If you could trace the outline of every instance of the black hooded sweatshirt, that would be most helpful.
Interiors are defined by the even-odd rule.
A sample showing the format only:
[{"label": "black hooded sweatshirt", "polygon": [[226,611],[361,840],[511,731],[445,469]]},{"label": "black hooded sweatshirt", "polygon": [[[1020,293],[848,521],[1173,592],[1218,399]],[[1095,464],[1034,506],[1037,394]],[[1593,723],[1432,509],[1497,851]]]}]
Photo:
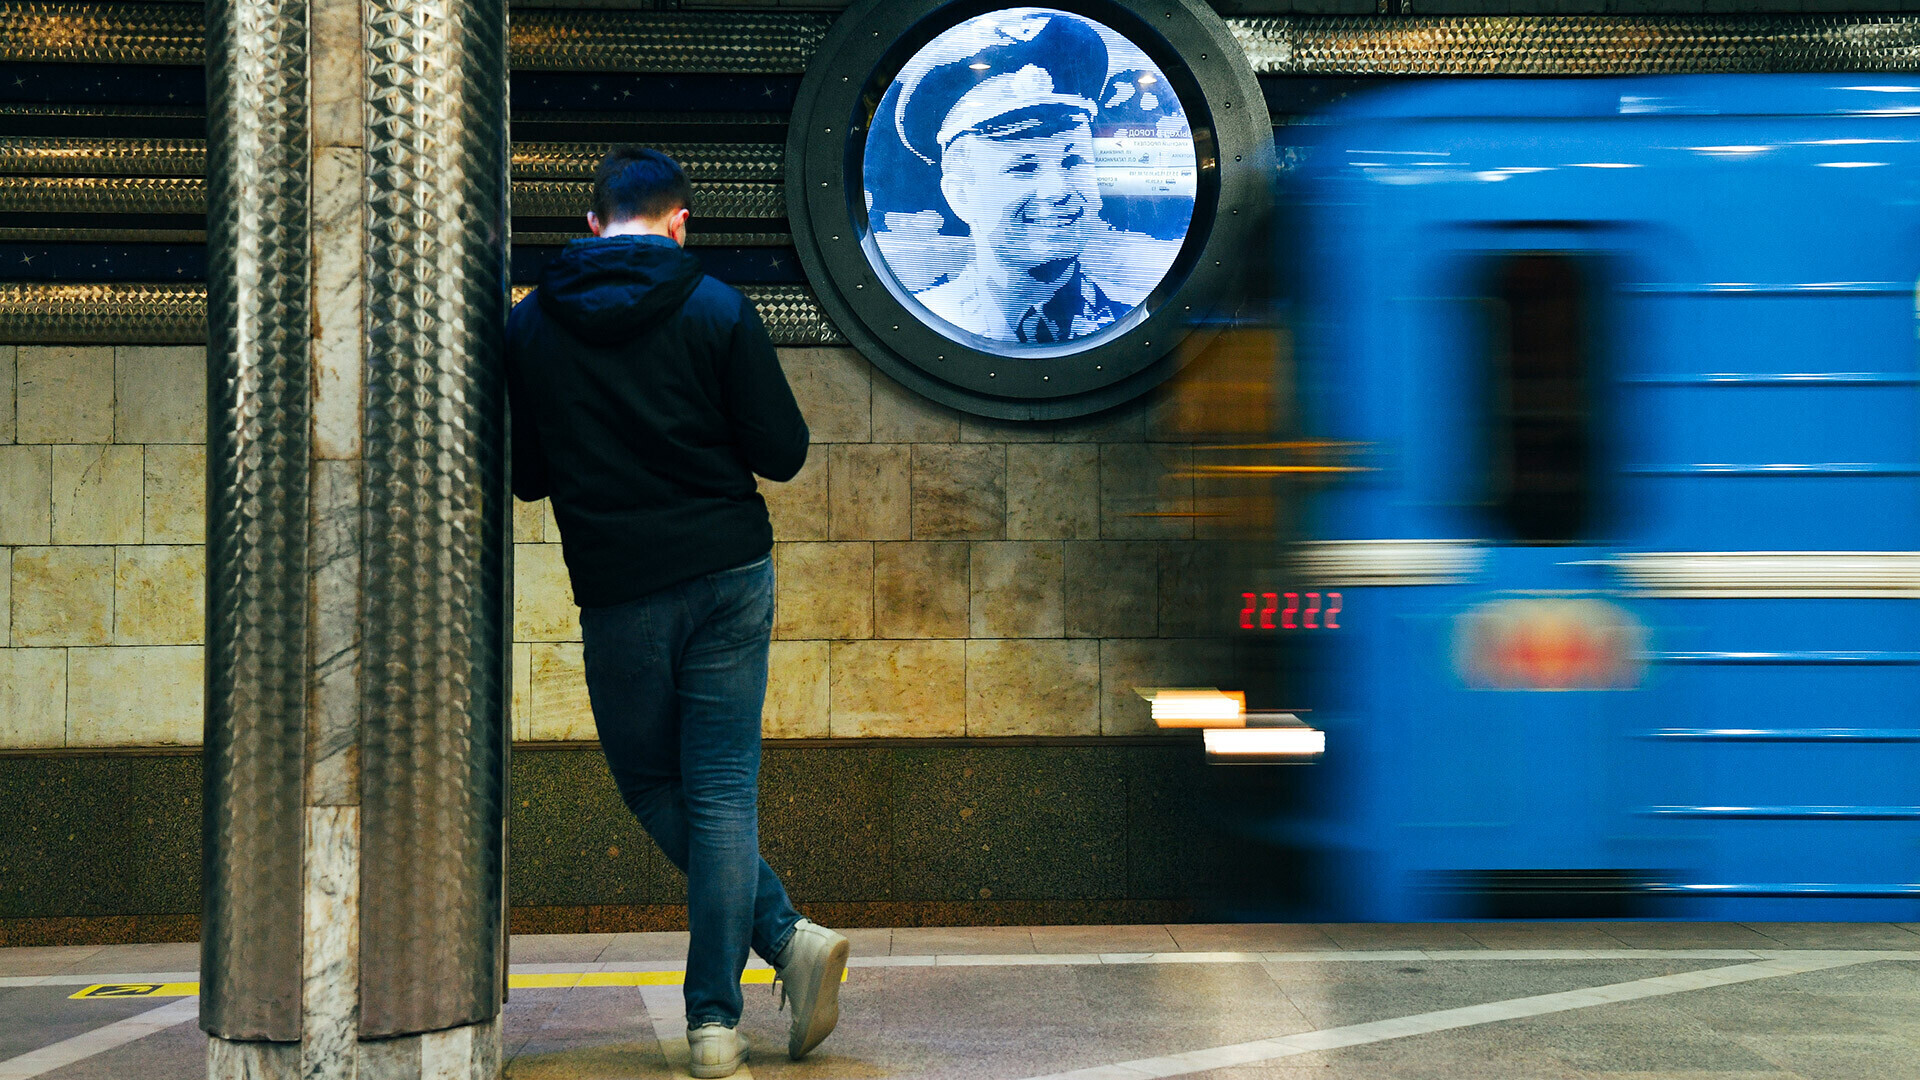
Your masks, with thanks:
[{"label": "black hooded sweatshirt", "polygon": [[550,496],[577,604],[590,607],[620,604],[710,572],[753,561],[771,551],[771,526],[753,474],[783,482],[796,474],[806,459],[809,433],[756,311],[738,291],[702,273],[698,261],[665,236],[620,236],[573,241],[544,271],[536,291],[514,308],[509,325],[507,368],[513,423],[513,494],[526,501]]}]

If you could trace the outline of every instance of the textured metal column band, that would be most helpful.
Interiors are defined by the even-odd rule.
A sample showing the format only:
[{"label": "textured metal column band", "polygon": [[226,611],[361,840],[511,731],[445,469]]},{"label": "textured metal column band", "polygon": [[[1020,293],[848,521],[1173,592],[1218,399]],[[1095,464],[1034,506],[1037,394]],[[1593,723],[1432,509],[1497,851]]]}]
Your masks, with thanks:
[{"label": "textured metal column band", "polygon": [[[1920,18],[1904,15],[1608,16],[1297,16],[1226,19],[1256,72],[1264,74],[1554,74],[1565,75],[1712,72],[1920,71]],[[801,74],[832,21],[826,14],[787,12],[530,11],[516,12],[512,28],[512,64],[523,70]],[[0,4],[0,59],[200,64],[197,14],[191,4],[7,1]]]},{"label": "textured metal column band", "polygon": [[[205,171],[205,141],[197,139],[82,138],[18,136],[0,136],[0,174],[29,174],[36,177],[201,177]],[[784,175],[784,145],[757,143],[654,143],[654,147],[675,158],[695,182],[737,181],[779,185]],[[610,143],[523,142],[512,146],[512,175],[518,179],[590,179],[598,163],[614,144]],[[39,190],[46,185],[22,185],[21,190]]]},{"label": "textured metal column band", "polygon": [[[66,176],[0,176],[0,212],[28,212],[202,215],[207,205],[207,189],[200,177]],[[785,219],[784,187],[777,183],[699,182],[693,184],[696,211],[703,217],[742,219]],[[513,182],[514,211],[523,217],[583,217],[591,205],[591,181],[522,180]]]},{"label": "textured metal column band", "polygon": [[[210,0],[206,8],[209,65],[208,160],[214,214],[209,221],[208,374],[209,378],[204,876],[200,1025],[213,1036],[295,1043],[300,1039],[303,754],[307,678],[306,591],[308,553],[310,177],[306,8],[304,0]],[[177,309],[178,293],[163,298]]]},{"label": "textured metal column band", "polygon": [[0,172],[57,175],[112,176],[203,176],[206,166],[206,145],[202,139],[72,138],[50,137],[0,137]]},{"label": "textured metal column band", "polygon": [[482,0],[366,0],[366,325],[361,763],[362,849],[360,1034],[366,1039],[411,1034],[484,1021],[498,1014],[504,991],[504,836],[507,632],[505,571],[510,505],[505,493],[505,402],[500,360],[507,300],[506,5]]},{"label": "textured metal column band", "polygon": [[[0,343],[43,344],[101,343],[196,344],[207,341],[205,287],[198,284],[46,284],[0,283]],[[776,345],[833,345],[845,342],[804,285],[748,285],[740,289],[755,306]],[[528,285],[513,288],[515,303],[532,290]]]},{"label": "textured metal column band", "polygon": [[[696,182],[693,186],[693,211],[703,217],[742,219],[785,219],[786,213],[784,185],[772,183]],[[513,182],[514,213],[524,217],[582,217],[591,206],[591,181],[522,180]]]}]

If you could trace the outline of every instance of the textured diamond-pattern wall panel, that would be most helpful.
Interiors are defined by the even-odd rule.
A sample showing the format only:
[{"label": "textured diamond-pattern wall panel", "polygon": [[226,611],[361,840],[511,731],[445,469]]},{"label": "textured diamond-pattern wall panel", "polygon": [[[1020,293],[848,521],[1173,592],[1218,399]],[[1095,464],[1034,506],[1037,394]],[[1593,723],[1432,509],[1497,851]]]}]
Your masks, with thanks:
[{"label": "textured diamond-pattern wall panel", "polygon": [[306,590],[309,429],[309,180],[305,5],[299,0],[213,0],[209,4],[209,143],[214,213],[209,221],[209,377],[204,881],[201,1026],[228,1039],[296,1041],[300,1038],[303,753],[306,679]]},{"label": "textured diamond-pattern wall panel", "polygon": [[515,14],[512,25],[512,62],[515,69],[780,74],[800,74],[832,23],[832,15],[742,11],[719,13],[636,13],[617,11],[524,11]]},{"label": "textured diamond-pattern wall panel", "polygon": [[[778,184],[784,179],[785,145],[773,143],[684,143],[662,142],[649,144],[677,160],[693,182],[738,181]],[[515,179],[553,179],[574,178],[590,180],[599,161],[614,145],[607,143],[515,142],[512,151],[512,172]],[[520,191],[516,189],[516,212],[527,213],[519,204]],[[4,151],[0,149],[0,161],[4,161]]]},{"label": "textured diamond-pattern wall panel", "polygon": [[203,284],[86,284],[0,283],[0,341],[7,343],[203,343],[209,341],[206,322],[206,290]]},{"label": "textured diamond-pattern wall panel", "polygon": [[[693,211],[707,218],[784,218],[786,213],[784,186],[776,183],[694,182],[693,187]],[[542,180],[522,180],[513,183],[514,213],[528,217],[583,216],[591,206],[592,184],[586,181]]]},{"label": "textured diamond-pattern wall panel", "polygon": [[500,360],[508,285],[505,7],[496,0],[369,0],[364,9],[368,52],[364,582],[362,756],[361,1035],[386,1037],[479,1022],[498,1014],[503,991],[503,821],[506,720],[505,546],[509,533],[504,461],[504,392]]},{"label": "textured diamond-pattern wall panel", "polygon": [[[93,342],[196,343],[206,340],[204,287],[199,285],[91,284],[0,284],[0,343],[70,343]],[[746,286],[741,290],[754,304],[776,345],[840,344],[844,342],[806,287],[798,285]],[[531,291],[531,286],[518,286],[511,291],[515,303]]]},{"label": "textured diamond-pattern wall panel", "polygon": [[1920,65],[1920,19],[1896,16],[1799,17],[1791,16],[1583,16],[1337,17],[1290,16],[1228,20],[1255,71],[1264,74],[1503,74],[1570,75],[1664,73],[1871,71],[1913,70]]},{"label": "textured diamond-pattern wall panel", "polygon": [[108,63],[201,64],[206,54],[207,31],[212,25],[214,3],[207,4],[205,22],[199,5],[175,3],[67,3],[38,0],[8,0],[0,5],[0,60]]},{"label": "textured diamond-pattern wall panel", "polygon": [[197,139],[79,138],[13,136],[0,138],[0,172],[19,173],[90,175],[200,176],[205,172],[205,141]]},{"label": "textured diamond-pattern wall panel", "polygon": [[163,214],[198,214],[204,212],[206,201],[206,182],[196,177],[63,176],[0,176],[0,212]]}]

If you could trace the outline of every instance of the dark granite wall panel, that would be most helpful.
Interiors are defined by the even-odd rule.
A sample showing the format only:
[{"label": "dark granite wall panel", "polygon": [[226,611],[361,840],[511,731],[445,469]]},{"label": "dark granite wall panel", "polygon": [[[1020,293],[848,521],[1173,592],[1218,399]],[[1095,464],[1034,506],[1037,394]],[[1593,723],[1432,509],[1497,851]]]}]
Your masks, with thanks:
[{"label": "dark granite wall panel", "polygon": [[[769,742],[762,770],[762,846],[798,902],[869,921],[1000,920],[1043,911],[1123,914],[1141,903],[1183,900],[1205,867],[1197,793],[1212,780],[1193,743],[980,745],[954,739],[945,744],[789,746]],[[200,757],[193,753],[0,754],[0,804],[10,808],[0,835],[0,920],[188,914],[199,910]],[[509,890],[515,908],[595,910],[683,903],[685,883],[627,813],[596,749],[519,747],[513,755]],[[630,922],[673,918],[666,912],[602,917]]]}]

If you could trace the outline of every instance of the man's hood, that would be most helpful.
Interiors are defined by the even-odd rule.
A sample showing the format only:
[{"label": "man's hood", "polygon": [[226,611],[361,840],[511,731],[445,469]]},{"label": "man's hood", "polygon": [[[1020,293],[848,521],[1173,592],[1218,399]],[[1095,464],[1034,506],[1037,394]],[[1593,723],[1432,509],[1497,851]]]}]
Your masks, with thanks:
[{"label": "man's hood", "polygon": [[668,238],[651,236],[616,236],[572,241],[543,271],[537,294],[542,310],[574,335],[593,344],[608,345],[632,339],[657,322],[679,310],[703,278],[699,261]]}]

